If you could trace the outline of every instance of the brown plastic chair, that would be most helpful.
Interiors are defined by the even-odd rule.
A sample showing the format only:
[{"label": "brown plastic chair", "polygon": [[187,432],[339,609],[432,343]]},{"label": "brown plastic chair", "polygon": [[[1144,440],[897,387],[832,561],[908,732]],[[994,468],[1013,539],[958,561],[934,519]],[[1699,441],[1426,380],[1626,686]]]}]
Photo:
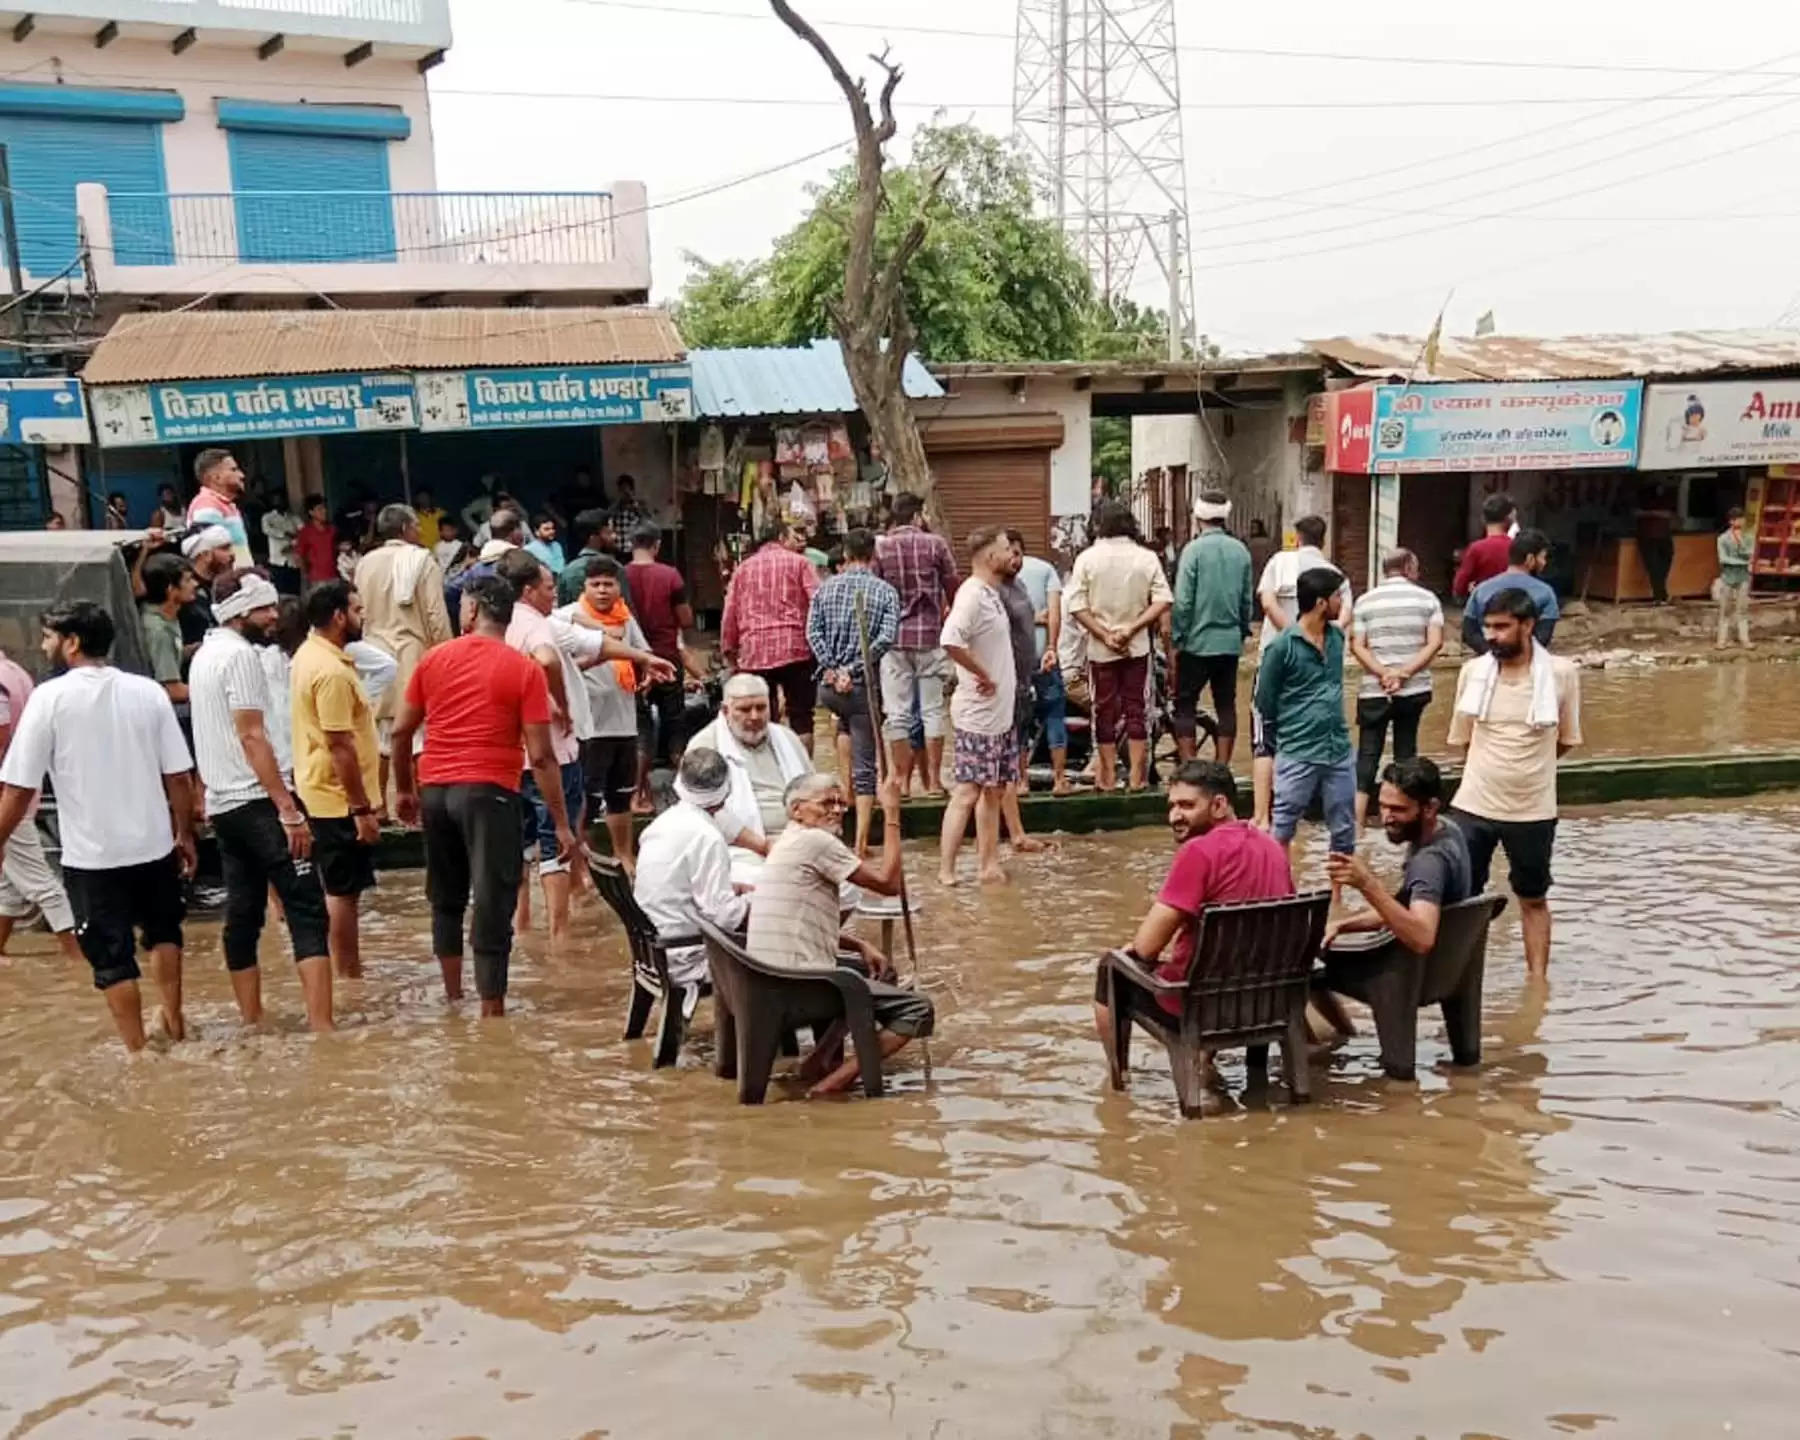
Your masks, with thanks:
[{"label": "brown plastic chair", "polygon": [[[1109,951],[1099,960],[1113,1021],[1108,1068],[1113,1089],[1125,1089],[1133,1025],[1141,1026],[1167,1048],[1182,1115],[1191,1118],[1202,1115],[1206,1053],[1245,1045],[1252,1084],[1266,1079],[1269,1043],[1281,1042],[1284,1078],[1294,1101],[1310,1099],[1306,1013],[1310,974],[1322,940],[1330,898],[1328,890],[1282,899],[1217,905],[1204,907],[1196,923],[1193,963],[1184,982],[1163,981],[1120,950]],[[1172,1015],[1157,1002],[1160,995],[1179,1000],[1180,1015]]]},{"label": "brown plastic chair", "polygon": [[1441,909],[1436,942],[1428,953],[1416,954],[1393,939],[1365,950],[1347,949],[1327,951],[1318,981],[1326,989],[1364,1002],[1373,1010],[1384,1073],[1397,1080],[1412,1080],[1416,1073],[1417,1014],[1422,1007],[1440,1005],[1455,1065],[1469,1067],[1480,1064],[1482,999],[1487,938],[1492,921],[1505,909],[1504,895],[1482,895]]},{"label": "brown plastic chair", "polygon": [[882,1057],[868,984],[863,976],[845,967],[801,975],[760,964],[738,941],[702,919],[698,925],[704,937],[715,988],[715,1072],[720,1078],[737,1079],[740,1104],[762,1104],[778,1053],[790,1049],[795,1031],[808,1027],[824,1046],[841,1054],[842,1035],[847,1034],[857,1053],[865,1095],[876,1099],[884,1093]]},{"label": "brown plastic chair", "polygon": [[624,1039],[641,1039],[658,999],[665,1001],[656,1041],[653,1068],[663,1068],[677,1064],[686,1029],[690,989],[695,1000],[711,993],[712,986],[704,981],[692,986],[675,986],[670,982],[667,957],[669,951],[703,943],[700,934],[663,938],[635,900],[631,882],[618,859],[589,855],[588,866],[597,891],[619,918],[626,932],[632,959],[632,989]]}]

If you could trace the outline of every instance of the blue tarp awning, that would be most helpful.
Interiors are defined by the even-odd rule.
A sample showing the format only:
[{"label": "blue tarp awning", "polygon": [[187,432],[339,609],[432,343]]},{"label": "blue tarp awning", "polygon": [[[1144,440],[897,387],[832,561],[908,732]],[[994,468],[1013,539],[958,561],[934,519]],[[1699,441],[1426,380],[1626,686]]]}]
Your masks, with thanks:
[{"label": "blue tarp awning", "polygon": [[[858,408],[838,340],[820,339],[807,346],[689,350],[688,360],[692,370],[695,410],[698,418],[776,417],[850,413]],[[944,391],[915,355],[908,357],[903,373],[903,388],[910,399],[942,398]]]}]

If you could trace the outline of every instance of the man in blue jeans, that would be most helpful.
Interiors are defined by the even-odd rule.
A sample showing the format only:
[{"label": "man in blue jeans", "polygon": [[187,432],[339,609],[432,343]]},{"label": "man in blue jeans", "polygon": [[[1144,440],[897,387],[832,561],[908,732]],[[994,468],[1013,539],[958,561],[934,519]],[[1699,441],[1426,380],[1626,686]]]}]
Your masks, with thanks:
[{"label": "man in blue jeans", "polygon": [[1345,640],[1336,620],[1344,577],[1334,569],[1314,566],[1297,577],[1297,622],[1283,630],[1263,652],[1255,695],[1257,710],[1276,735],[1272,835],[1285,847],[1290,847],[1300,819],[1316,795],[1321,798],[1333,854],[1354,854],[1356,841],[1354,756],[1345,716],[1343,688]]}]

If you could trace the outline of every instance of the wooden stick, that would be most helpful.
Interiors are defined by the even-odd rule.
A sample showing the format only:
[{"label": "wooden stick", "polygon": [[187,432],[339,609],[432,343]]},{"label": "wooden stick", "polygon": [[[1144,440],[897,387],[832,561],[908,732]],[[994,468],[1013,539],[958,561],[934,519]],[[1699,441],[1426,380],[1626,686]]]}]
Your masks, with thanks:
[{"label": "wooden stick", "polygon": [[[880,704],[878,676],[874,666],[864,596],[859,592],[852,597],[863,666],[870,720],[875,739],[878,784],[887,766],[887,761]],[[901,914],[912,976],[917,980],[918,964],[909,895],[903,866],[900,881]]]}]

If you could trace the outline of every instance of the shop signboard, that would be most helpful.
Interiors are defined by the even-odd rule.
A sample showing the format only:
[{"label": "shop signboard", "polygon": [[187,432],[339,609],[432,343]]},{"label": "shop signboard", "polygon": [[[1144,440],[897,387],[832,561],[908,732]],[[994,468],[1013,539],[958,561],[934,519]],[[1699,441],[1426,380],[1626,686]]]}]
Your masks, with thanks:
[{"label": "shop signboard", "polygon": [[687,364],[675,364],[421,372],[415,375],[422,430],[431,431],[620,424],[653,424],[694,418],[691,372]]},{"label": "shop signboard", "polygon": [[1646,395],[1640,468],[1650,470],[1732,466],[1754,466],[1800,463],[1800,380],[1751,380],[1650,386]]},{"label": "shop signboard", "polygon": [[412,378],[405,374],[325,374],[304,376],[166,382],[136,386],[100,386],[90,389],[100,446],[113,447],[408,429],[416,426]]},{"label": "shop signboard", "polygon": [[7,444],[84,445],[90,442],[88,417],[79,380],[67,377],[0,378],[0,440]]},{"label": "shop signboard", "polygon": [[1359,387],[1325,394],[1325,470],[1338,473],[1370,474],[1371,442],[1376,387]]},{"label": "shop signboard", "polygon": [[1633,467],[1637,458],[1643,390],[1639,380],[1589,382],[1508,382],[1380,386],[1376,396],[1372,464],[1376,472],[1391,473],[1444,471],[1521,471]]}]

